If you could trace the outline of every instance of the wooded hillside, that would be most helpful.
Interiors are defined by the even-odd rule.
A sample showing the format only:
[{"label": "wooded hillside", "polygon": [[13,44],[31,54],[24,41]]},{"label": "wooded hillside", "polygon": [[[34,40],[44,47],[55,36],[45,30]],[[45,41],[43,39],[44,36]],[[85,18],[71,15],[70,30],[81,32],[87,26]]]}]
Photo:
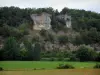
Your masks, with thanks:
[{"label": "wooded hillside", "polygon": [[[100,44],[100,14],[95,12],[82,10],[74,9],[70,9],[66,7],[61,10],[63,11],[58,12],[58,10],[54,10],[53,8],[37,8],[39,9],[31,8],[27,8],[23,9],[16,7],[0,7],[0,44],[3,44],[0,51],[1,52],[0,57],[2,57],[2,60],[18,60],[40,60],[40,55],[43,59],[43,57],[58,57],[59,59],[59,60],[63,58],[67,58],[67,57],[73,60],[75,59],[76,60],[78,54],[76,53],[78,52],[72,52],[75,51],[80,50],[82,44],[82,48],[84,51],[84,49],[96,51],[100,50],[99,46]],[[30,14],[37,13],[43,13],[41,12],[46,12],[52,15],[51,17],[51,21],[52,29],[47,31],[46,30],[36,31],[32,29],[33,23],[33,22],[30,17]],[[66,14],[66,13],[71,16],[72,20],[72,29],[70,29],[66,28],[63,21],[59,21],[56,17],[57,15],[62,14]],[[94,60],[94,56],[93,58],[89,58],[89,60]],[[99,56],[97,60],[100,59],[100,57]],[[63,52],[61,54],[61,51],[65,51]],[[9,54],[10,52],[11,56],[9,56]],[[89,48],[87,47],[88,45],[89,47]],[[74,58],[75,56],[76,58]],[[83,45],[84,44],[86,45]],[[40,52],[41,51],[43,52]],[[94,55],[95,57],[95,54]]]}]

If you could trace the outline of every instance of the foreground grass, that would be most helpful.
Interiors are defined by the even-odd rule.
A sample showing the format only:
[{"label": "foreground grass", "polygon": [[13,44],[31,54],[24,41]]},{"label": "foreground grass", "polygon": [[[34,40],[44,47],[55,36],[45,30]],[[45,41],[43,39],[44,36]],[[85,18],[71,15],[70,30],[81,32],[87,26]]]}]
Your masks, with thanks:
[{"label": "foreground grass", "polygon": [[[27,69],[32,69],[37,68],[38,69],[42,68],[47,69],[54,69],[60,64],[66,64],[64,63],[69,64],[73,66],[77,69],[82,68],[93,68],[93,66],[98,62],[67,62],[53,61],[0,61],[0,67],[1,67],[5,70],[14,70]],[[100,63],[100,62],[99,61],[99,63]]]}]

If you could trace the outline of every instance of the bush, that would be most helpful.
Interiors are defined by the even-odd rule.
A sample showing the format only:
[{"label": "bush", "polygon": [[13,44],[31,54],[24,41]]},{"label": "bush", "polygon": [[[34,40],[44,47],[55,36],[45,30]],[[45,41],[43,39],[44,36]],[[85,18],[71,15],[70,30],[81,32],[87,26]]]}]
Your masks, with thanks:
[{"label": "bush", "polygon": [[75,54],[72,54],[70,57],[70,61],[80,61],[79,58],[77,58]]},{"label": "bush", "polygon": [[4,68],[0,67],[0,71],[4,70],[2,69]]},{"label": "bush", "polygon": [[50,61],[50,58],[41,58],[41,61]]},{"label": "bush", "polygon": [[71,65],[67,64],[58,64],[60,65],[56,68],[59,69],[73,69],[75,68]]},{"label": "bush", "polygon": [[96,64],[93,68],[100,68],[100,64]]},{"label": "bush", "polygon": [[70,61],[70,58],[65,58],[62,60],[66,61]]},{"label": "bush", "polygon": [[69,61],[80,61],[79,58],[78,58],[71,56]]},{"label": "bush", "polygon": [[41,58],[41,61],[58,61],[58,59],[53,57],[49,58]]}]

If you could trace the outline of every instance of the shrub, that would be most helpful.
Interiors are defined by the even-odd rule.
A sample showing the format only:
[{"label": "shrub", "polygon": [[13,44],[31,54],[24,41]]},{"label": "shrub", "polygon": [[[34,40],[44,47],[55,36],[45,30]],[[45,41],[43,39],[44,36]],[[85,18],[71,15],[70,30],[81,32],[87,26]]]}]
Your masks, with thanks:
[{"label": "shrub", "polygon": [[53,57],[49,58],[41,58],[41,61],[58,61],[58,59]]},{"label": "shrub", "polygon": [[93,68],[100,68],[100,64],[97,63]]},{"label": "shrub", "polygon": [[0,71],[4,70],[2,69],[4,68],[0,67]]},{"label": "shrub", "polygon": [[50,61],[50,58],[41,58],[41,61]]},{"label": "shrub", "polygon": [[71,55],[73,56],[70,56],[70,61],[80,61],[78,57],[77,59],[75,55]]},{"label": "shrub", "polygon": [[66,61],[70,61],[70,58],[65,58],[62,60]]},{"label": "shrub", "polygon": [[67,64],[58,64],[60,65],[56,68],[59,69],[73,69],[75,68],[71,65]]}]

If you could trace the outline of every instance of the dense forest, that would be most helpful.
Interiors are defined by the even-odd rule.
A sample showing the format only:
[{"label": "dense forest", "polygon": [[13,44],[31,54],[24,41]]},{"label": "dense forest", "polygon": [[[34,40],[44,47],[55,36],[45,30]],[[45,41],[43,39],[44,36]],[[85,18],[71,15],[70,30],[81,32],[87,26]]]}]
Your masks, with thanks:
[{"label": "dense forest", "polygon": [[[37,8],[39,9],[33,8],[26,8],[20,9],[22,8],[15,7],[11,6],[13,7],[0,7],[0,44],[3,45],[0,49],[0,60],[53,60],[59,60],[86,61],[92,61],[97,60],[95,61],[100,61],[100,53],[96,52],[99,51],[100,51],[99,44],[100,46],[100,14],[95,12],[82,10],[74,9],[70,9],[66,7],[61,10],[63,11],[58,12],[58,10],[54,10],[54,9],[50,7],[48,8]],[[30,16],[30,15],[36,13],[43,13],[41,12],[46,12],[52,15],[51,17],[51,21],[52,29],[49,31],[44,30],[38,31],[38,35],[35,35],[36,31],[32,30],[33,22]],[[66,28],[63,21],[59,21],[56,17],[57,15],[62,14],[66,14],[71,15],[72,21],[72,29],[70,29]],[[48,48],[44,46],[48,44],[46,43],[50,43],[48,45],[58,46],[59,47]],[[62,49],[60,48],[64,46],[66,47]],[[59,33],[60,31],[64,33],[63,34]],[[70,44],[74,46],[70,47]],[[88,56],[88,58],[84,59],[84,58]],[[85,55],[82,55],[83,54]]]}]

